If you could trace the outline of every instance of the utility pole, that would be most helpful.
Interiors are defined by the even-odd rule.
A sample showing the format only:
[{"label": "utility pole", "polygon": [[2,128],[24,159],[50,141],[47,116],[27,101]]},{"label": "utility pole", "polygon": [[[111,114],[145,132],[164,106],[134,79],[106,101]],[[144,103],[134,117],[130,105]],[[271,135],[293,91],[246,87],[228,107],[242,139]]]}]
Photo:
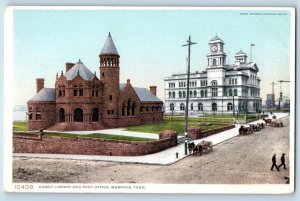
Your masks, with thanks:
[{"label": "utility pole", "polygon": [[282,101],[282,94],[283,96],[282,89],[282,83],[285,82],[289,82],[291,81],[282,80],[277,81],[280,83],[280,91],[279,104],[279,111],[280,109],[280,104]]},{"label": "utility pole", "polygon": [[274,109],[275,105],[275,99],[274,86],[276,84],[274,81],[271,83],[272,87],[272,107],[270,107]]},{"label": "utility pole", "polygon": [[[189,38],[187,42],[188,43],[181,46],[188,46],[188,60],[187,77],[187,96],[186,100],[185,115],[185,138],[186,136],[187,137],[188,121],[188,109],[189,105],[188,107],[189,101],[189,88],[190,72],[190,59],[191,45],[197,44],[196,43],[191,41],[191,36],[189,36]],[[185,155],[187,155],[187,138],[186,138],[185,145]]]}]

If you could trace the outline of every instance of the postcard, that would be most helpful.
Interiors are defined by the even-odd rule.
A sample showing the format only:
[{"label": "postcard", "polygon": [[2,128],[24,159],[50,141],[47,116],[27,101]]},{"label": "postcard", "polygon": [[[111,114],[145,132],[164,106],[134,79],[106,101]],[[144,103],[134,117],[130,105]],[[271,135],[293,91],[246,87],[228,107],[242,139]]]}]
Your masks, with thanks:
[{"label": "postcard", "polygon": [[13,7],[6,7],[5,26],[4,135],[4,188],[9,192],[131,193],[188,193],[285,194],[294,192],[295,174],[295,9],[288,7],[254,7],[82,7]]}]

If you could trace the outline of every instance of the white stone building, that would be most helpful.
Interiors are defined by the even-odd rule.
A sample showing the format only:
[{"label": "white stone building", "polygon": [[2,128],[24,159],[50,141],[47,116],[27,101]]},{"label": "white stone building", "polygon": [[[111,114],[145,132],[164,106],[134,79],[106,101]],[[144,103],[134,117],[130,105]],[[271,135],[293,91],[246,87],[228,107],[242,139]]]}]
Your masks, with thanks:
[{"label": "white stone building", "polygon": [[[261,109],[260,86],[260,79],[257,75],[259,70],[255,62],[247,62],[247,54],[241,51],[235,54],[235,64],[226,64],[226,54],[224,51],[224,42],[216,36],[209,41],[209,51],[207,55],[207,66],[203,71],[190,73],[189,104],[188,108],[190,115],[200,116],[204,114],[231,114],[235,111],[235,114],[242,113],[252,113]],[[184,114],[185,110],[187,94],[187,76],[186,72],[181,74],[173,74],[172,76],[164,78],[165,84],[165,114]]]}]

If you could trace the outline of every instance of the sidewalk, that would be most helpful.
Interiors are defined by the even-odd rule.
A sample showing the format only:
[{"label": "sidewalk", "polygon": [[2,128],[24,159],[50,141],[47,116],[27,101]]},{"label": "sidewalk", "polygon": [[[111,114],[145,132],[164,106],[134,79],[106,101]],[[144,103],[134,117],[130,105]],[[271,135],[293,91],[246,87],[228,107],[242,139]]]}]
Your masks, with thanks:
[{"label": "sidewalk", "polygon": [[[14,153],[13,156],[24,157],[40,158],[59,159],[83,160],[103,161],[116,162],[139,163],[146,164],[167,165],[172,164],[185,157],[184,150],[184,144],[182,144],[177,146],[167,149],[157,153],[141,156],[109,156],[87,155],[78,155],[56,154],[36,154],[18,153]],[[238,135],[238,130],[241,126],[237,123],[235,128],[218,133],[198,140],[192,141],[196,144],[203,140],[212,141],[213,145],[218,144],[232,138]],[[276,114],[278,119],[283,117],[288,116],[288,114]],[[111,130],[117,131],[121,131],[117,129],[108,129]],[[176,152],[178,152],[178,158],[176,158]],[[257,121],[252,123],[260,122],[260,120]],[[150,134],[153,135],[159,136],[156,134]],[[122,131],[123,133],[128,131]],[[83,134],[86,132],[80,132]],[[108,134],[112,134],[111,132]],[[91,133],[90,131],[87,132]],[[125,134],[120,134],[123,135]]]}]

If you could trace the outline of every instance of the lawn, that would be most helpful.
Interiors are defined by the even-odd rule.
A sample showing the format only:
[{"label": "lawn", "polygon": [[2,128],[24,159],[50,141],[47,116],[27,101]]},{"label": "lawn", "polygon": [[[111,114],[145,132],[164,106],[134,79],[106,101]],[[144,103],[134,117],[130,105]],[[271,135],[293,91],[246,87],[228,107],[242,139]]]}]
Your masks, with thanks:
[{"label": "lawn", "polygon": [[128,141],[157,141],[154,139],[144,138],[134,137],[118,135],[113,135],[97,133],[93,134],[83,135],[74,134],[60,133],[48,132],[44,132],[44,136],[56,136],[70,138],[92,138],[109,139],[113,140]]},{"label": "lawn", "polygon": [[26,121],[14,121],[13,124],[13,131],[28,131],[28,122]]},{"label": "lawn", "polygon": [[[143,132],[148,133],[154,133],[158,134],[160,131],[165,130],[175,130],[180,135],[184,135],[185,127],[185,121],[181,120],[171,120],[167,119],[169,120],[165,120],[161,123],[157,124],[150,124],[135,126],[131,126],[126,128],[127,131]],[[219,128],[224,126],[225,125],[211,124],[213,125],[206,126],[202,126],[200,127],[202,131]],[[190,119],[188,125],[189,127],[194,126],[199,127],[199,121],[197,121],[193,119]]]}]

